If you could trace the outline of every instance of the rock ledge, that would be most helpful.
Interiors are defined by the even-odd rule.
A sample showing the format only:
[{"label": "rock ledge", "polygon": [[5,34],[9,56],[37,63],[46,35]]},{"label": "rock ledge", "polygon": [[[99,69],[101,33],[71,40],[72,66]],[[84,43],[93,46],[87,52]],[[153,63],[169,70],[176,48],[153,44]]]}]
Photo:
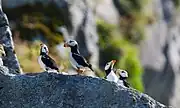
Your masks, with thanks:
[{"label": "rock ledge", "polygon": [[43,73],[27,75],[8,75],[7,69],[0,67],[0,108],[168,108],[161,104],[145,94],[136,91],[132,89],[128,89],[120,87],[115,84],[99,78],[95,78],[84,76],[76,76],[78,75],[68,76],[59,74],[43,72]]}]

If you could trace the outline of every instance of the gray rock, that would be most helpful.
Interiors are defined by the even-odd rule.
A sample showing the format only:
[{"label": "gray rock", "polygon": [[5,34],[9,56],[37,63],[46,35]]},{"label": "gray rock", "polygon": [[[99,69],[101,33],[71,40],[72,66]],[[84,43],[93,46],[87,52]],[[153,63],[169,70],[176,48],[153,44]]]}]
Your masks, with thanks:
[{"label": "gray rock", "polygon": [[[180,105],[180,100],[179,96],[180,92],[180,54],[180,21],[179,22],[180,16],[179,11],[176,10],[174,5],[173,0],[152,0],[152,2],[148,4],[148,10],[152,10],[153,14],[156,19],[152,24],[147,25],[145,35],[146,35],[145,39],[141,44],[139,48],[140,50],[140,56],[141,62],[144,68],[144,72],[143,79],[145,90],[146,93],[162,103],[167,105],[171,105],[178,108]],[[121,15],[127,15],[125,14],[127,10],[124,10],[122,6],[119,5],[120,0],[113,0],[115,6],[120,14]]]},{"label": "gray rock", "polygon": [[93,13],[94,11],[96,17],[98,18],[96,19],[102,19],[108,23],[110,24],[117,25],[119,22],[119,15],[114,5],[112,0],[99,0],[101,1],[93,0],[88,0],[88,1],[90,5],[93,10]]},{"label": "gray rock", "polygon": [[[19,63],[17,59],[17,57],[14,50],[14,44],[12,38],[11,29],[10,31],[9,23],[7,17],[5,13],[3,13],[2,9],[1,4],[0,5],[0,44],[3,44],[4,46],[5,51],[6,53],[6,57],[4,57],[3,61],[5,66],[7,66],[7,67],[17,71],[17,72],[21,72],[21,69]],[[0,3],[1,3],[1,0],[0,1]]]},{"label": "gray rock", "polygon": [[10,76],[6,74],[6,69],[0,67],[0,108],[168,108],[161,104],[145,94],[140,93],[135,90],[131,89],[124,88],[113,83],[102,79],[89,77],[85,76],[75,76],[77,75],[72,76],[43,72],[45,73],[22,75]]},{"label": "gray rock", "polygon": [[[147,26],[146,31],[147,29],[146,36],[147,34],[146,40],[142,43],[140,48],[141,52],[141,61],[145,69],[144,80],[145,88],[145,92],[157,100],[165,104],[174,106],[178,108],[180,103],[180,97],[179,99],[180,89],[179,85],[180,81],[180,76],[179,71],[180,73],[179,66],[180,68],[179,49],[179,27],[180,23],[175,20],[180,19],[179,13],[175,13],[174,6],[171,0],[152,0],[152,9],[149,8],[149,10],[153,10],[153,14],[156,18],[156,22],[151,25]],[[95,30],[93,27],[95,24],[94,18],[93,18],[91,9],[87,6],[86,0],[54,0],[65,15],[63,15],[65,22],[65,26],[67,27],[69,35],[67,35],[67,38],[76,38],[80,44],[80,50],[83,55],[88,59],[91,55],[90,60],[93,65],[98,64],[99,56],[98,49],[96,45],[98,39]],[[3,2],[3,6],[9,7],[11,8],[30,3],[32,4],[36,1],[38,1],[45,3],[47,3],[53,0],[48,0],[44,2],[44,0],[2,0]],[[119,6],[117,9],[119,13],[124,14],[122,7]],[[120,0],[113,0],[117,8]],[[93,47],[90,47],[92,43]],[[83,50],[85,48],[88,50]],[[83,24],[83,20],[85,20]]]},{"label": "gray rock", "polygon": [[157,19],[157,22],[153,23],[153,24],[148,26],[146,30],[147,30],[147,36],[146,40],[142,43],[140,48],[141,52],[141,60],[143,65],[145,69],[145,73],[143,77],[145,86],[145,92],[149,95],[161,102],[167,105],[171,105],[178,108],[180,105],[180,100],[179,96],[180,92],[180,84],[179,86],[180,80],[179,81],[180,73],[179,75],[180,69],[180,57],[179,53],[180,49],[179,45],[180,35],[180,24],[179,20],[180,16],[177,12],[176,14],[175,8],[172,2],[172,0],[153,0],[153,2],[152,9],[153,9]]}]

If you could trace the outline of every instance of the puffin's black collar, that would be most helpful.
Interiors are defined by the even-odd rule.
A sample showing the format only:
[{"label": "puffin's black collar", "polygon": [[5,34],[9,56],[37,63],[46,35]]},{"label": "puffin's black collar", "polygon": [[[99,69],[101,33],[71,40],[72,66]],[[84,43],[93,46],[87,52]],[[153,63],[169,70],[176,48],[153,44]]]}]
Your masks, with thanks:
[{"label": "puffin's black collar", "polygon": [[128,77],[124,77],[120,76],[119,79],[122,80],[126,80],[127,78]]}]

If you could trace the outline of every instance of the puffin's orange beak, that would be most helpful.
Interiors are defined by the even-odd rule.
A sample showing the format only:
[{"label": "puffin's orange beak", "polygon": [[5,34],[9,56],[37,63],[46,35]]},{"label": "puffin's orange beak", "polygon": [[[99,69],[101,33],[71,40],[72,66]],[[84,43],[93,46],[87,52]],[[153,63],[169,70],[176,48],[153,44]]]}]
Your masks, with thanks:
[{"label": "puffin's orange beak", "polygon": [[116,60],[112,60],[113,63],[116,63],[118,61]]},{"label": "puffin's orange beak", "polygon": [[70,46],[66,43],[64,43],[64,47],[68,47]]}]

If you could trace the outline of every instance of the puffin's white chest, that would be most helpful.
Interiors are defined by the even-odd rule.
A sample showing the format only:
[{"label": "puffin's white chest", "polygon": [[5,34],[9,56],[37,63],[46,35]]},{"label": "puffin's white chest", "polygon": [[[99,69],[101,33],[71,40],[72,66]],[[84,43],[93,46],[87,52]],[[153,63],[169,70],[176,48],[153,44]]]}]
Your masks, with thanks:
[{"label": "puffin's white chest", "polygon": [[0,66],[3,66],[3,62],[1,57],[0,60]]},{"label": "puffin's white chest", "polygon": [[112,70],[107,76],[107,80],[109,81],[113,81],[113,82],[117,83],[118,79],[118,78],[114,72]]},{"label": "puffin's white chest", "polygon": [[78,64],[74,58],[73,57],[71,52],[70,55],[70,62],[75,69],[77,69],[77,67],[81,68],[82,66]]},{"label": "puffin's white chest", "polygon": [[41,54],[38,58],[38,62],[40,66],[43,70],[46,70],[46,66],[45,65],[42,61],[41,58],[42,57]]},{"label": "puffin's white chest", "polygon": [[123,87],[125,87],[123,81],[124,80],[118,80],[117,84]]}]

